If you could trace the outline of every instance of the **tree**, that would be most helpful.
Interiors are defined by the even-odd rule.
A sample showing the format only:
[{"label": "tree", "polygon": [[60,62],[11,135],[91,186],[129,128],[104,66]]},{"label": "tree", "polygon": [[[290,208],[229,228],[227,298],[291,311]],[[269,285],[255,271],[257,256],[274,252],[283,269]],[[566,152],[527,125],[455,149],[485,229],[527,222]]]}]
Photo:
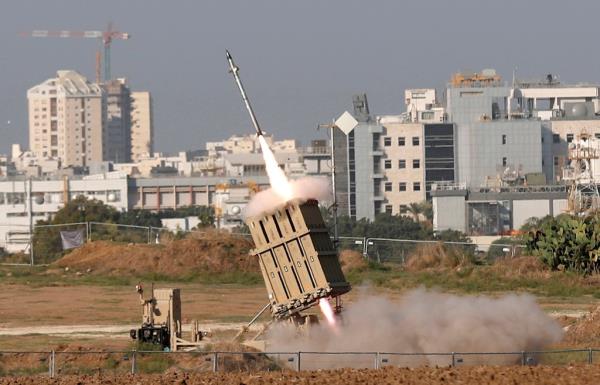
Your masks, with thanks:
[{"label": "tree", "polygon": [[421,202],[421,207],[422,213],[427,221],[428,221],[432,223],[434,214],[433,211],[433,207],[431,202],[424,200],[426,201]]},{"label": "tree", "polygon": [[[61,256],[63,252],[60,232],[67,230],[75,230],[84,231],[86,225],[54,226],[40,226],[43,225],[55,225],[81,223],[89,222],[110,223],[117,223],[121,213],[112,207],[106,205],[102,202],[97,200],[89,200],[82,196],[80,196],[66,203],[64,207],[59,210],[50,221],[38,221],[33,233],[33,247],[35,258],[38,263],[50,262]],[[119,234],[118,228],[99,228],[97,236],[102,239]]]},{"label": "tree", "polygon": [[215,212],[213,207],[211,206],[199,206],[198,218],[200,221],[200,226],[203,227],[214,227],[215,223]]},{"label": "tree", "polygon": [[423,210],[421,203],[413,202],[408,205],[407,210],[412,216],[415,222],[419,223],[420,221],[420,215],[422,214]]}]

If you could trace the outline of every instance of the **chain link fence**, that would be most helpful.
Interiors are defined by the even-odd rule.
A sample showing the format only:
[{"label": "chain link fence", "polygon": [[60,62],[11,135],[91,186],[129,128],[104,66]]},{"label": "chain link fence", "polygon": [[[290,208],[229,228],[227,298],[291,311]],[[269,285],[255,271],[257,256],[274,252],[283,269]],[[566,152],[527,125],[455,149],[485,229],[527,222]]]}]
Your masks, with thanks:
[{"label": "chain link fence", "polygon": [[163,373],[172,369],[176,369],[188,372],[210,372],[294,371],[345,368],[355,368],[378,369],[388,366],[406,367],[431,366],[453,367],[467,365],[552,365],[595,364],[600,350],[591,348],[543,351],[499,352],[454,352],[432,353],[366,352],[260,352],[192,351],[188,352],[138,351],[134,350],[130,351],[0,351],[0,376],[17,376],[36,375],[52,377],[58,377],[62,375],[107,374],[148,374]]},{"label": "chain link fence", "polygon": [[406,264],[410,259],[427,258],[437,255],[458,260],[468,260],[472,262],[493,262],[498,259],[511,258],[522,256],[525,250],[525,245],[516,242],[510,243],[481,243],[428,240],[418,240],[381,238],[339,237],[338,246],[340,250],[348,249],[360,252],[369,260],[381,263],[387,263]]},{"label": "chain link fence", "polygon": [[[1,250],[6,241],[0,240],[0,257],[3,264],[43,265],[57,260],[73,247],[78,247],[89,241],[98,241],[102,240],[125,243],[159,244],[171,240],[183,238],[190,233],[199,238],[208,233],[201,230],[184,230],[113,223],[89,222],[49,225],[34,225],[33,230],[33,242],[29,244],[24,252],[13,254],[8,258]],[[523,254],[525,246],[517,243],[497,244],[488,244],[431,240],[392,239],[385,238],[340,236],[337,240],[338,250],[352,250],[362,253],[367,259],[381,263],[405,264],[410,258],[424,258],[442,254],[452,258],[491,262],[501,258],[516,257]],[[65,237],[69,239],[80,239],[82,243],[72,242],[65,247]],[[250,238],[251,234],[234,232],[230,234]]]}]

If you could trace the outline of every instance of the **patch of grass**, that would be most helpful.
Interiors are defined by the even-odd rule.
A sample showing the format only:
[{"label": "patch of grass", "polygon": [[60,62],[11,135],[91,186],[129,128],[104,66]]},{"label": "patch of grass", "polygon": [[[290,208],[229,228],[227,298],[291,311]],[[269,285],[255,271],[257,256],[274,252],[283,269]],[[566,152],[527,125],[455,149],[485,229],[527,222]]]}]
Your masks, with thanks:
[{"label": "patch of grass", "polygon": [[556,351],[558,352],[547,353],[536,355],[535,360],[539,363],[545,365],[556,365],[579,364],[583,364],[588,363],[589,355],[589,351],[564,351],[566,352]]},{"label": "patch of grass", "polygon": [[457,270],[449,269],[441,271],[433,270],[427,270],[416,272],[407,272],[396,266],[388,266],[387,269],[376,268],[350,272],[345,276],[354,286],[366,283],[376,286],[399,290],[403,290],[423,286],[429,288],[439,288],[446,291],[468,293],[526,292],[543,297],[574,298],[584,296],[592,296],[600,299],[600,294],[594,285],[586,284],[582,277],[572,273],[564,272],[551,272],[549,277],[538,277],[512,276],[499,273],[490,266],[471,266]]},{"label": "patch of grass", "polygon": [[145,374],[162,373],[165,371],[175,363],[173,359],[169,355],[160,353],[148,353],[146,354],[138,354],[137,361],[136,360],[137,368],[137,372]]},{"label": "patch of grass", "polygon": [[184,276],[170,276],[165,274],[154,272],[139,276],[125,276],[90,274],[82,274],[78,275],[73,271],[65,272],[61,270],[52,270],[47,267],[37,266],[32,267],[26,266],[1,266],[0,271],[0,279],[7,284],[24,284],[35,287],[86,285],[95,286],[131,286],[140,281],[166,283],[186,283],[215,284],[235,284],[243,286],[249,286],[258,285],[263,283],[261,274],[257,272],[245,272],[237,271],[218,273],[209,273],[205,272],[191,273]]},{"label": "patch of grass", "polygon": [[0,368],[0,376],[28,376],[37,375],[43,373],[48,373],[49,369],[47,365],[42,363],[41,365],[30,367],[21,367],[2,371]]}]

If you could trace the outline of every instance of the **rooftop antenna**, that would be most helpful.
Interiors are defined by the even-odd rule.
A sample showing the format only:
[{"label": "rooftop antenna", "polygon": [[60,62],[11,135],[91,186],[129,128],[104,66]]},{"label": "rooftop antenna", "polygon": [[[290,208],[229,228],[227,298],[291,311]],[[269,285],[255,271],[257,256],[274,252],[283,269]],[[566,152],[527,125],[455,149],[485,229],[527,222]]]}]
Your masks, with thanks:
[{"label": "rooftop antenna", "polygon": [[513,69],[512,78],[512,87],[515,88],[516,86],[516,77],[517,67],[516,65]]}]

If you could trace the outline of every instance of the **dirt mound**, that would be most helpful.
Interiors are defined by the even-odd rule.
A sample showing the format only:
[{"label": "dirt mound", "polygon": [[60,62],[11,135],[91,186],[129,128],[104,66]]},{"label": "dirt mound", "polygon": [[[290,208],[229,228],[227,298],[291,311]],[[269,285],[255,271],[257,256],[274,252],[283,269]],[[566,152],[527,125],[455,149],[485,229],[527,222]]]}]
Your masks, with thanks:
[{"label": "dirt mound", "polygon": [[579,346],[581,347],[596,346],[600,345],[600,305],[587,315],[581,318],[567,328],[563,342],[566,346]]},{"label": "dirt mound", "polygon": [[97,241],[91,242],[73,251],[57,261],[53,265],[58,267],[96,274],[135,275],[153,273],[174,277],[179,276],[184,276],[196,273],[219,273],[239,271],[244,272],[259,272],[258,264],[248,253],[252,246],[251,239],[238,236],[234,236],[227,232],[212,231],[199,234],[191,234],[185,239],[169,241],[163,244],[125,244],[106,241]]},{"label": "dirt mound", "polygon": [[406,266],[406,270],[414,272],[423,270],[440,269],[449,269],[456,268],[460,266],[467,266],[471,264],[470,258],[463,252],[463,248],[459,246],[447,246],[440,243],[428,244],[418,245],[407,258]]},{"label": "dirt mound", "polygon": [[343,273],[347,273],[352,270],[360,270],[368,267],[368,263],[362,254],[354,250],[342,250],[339,254],[339,258]]}]

